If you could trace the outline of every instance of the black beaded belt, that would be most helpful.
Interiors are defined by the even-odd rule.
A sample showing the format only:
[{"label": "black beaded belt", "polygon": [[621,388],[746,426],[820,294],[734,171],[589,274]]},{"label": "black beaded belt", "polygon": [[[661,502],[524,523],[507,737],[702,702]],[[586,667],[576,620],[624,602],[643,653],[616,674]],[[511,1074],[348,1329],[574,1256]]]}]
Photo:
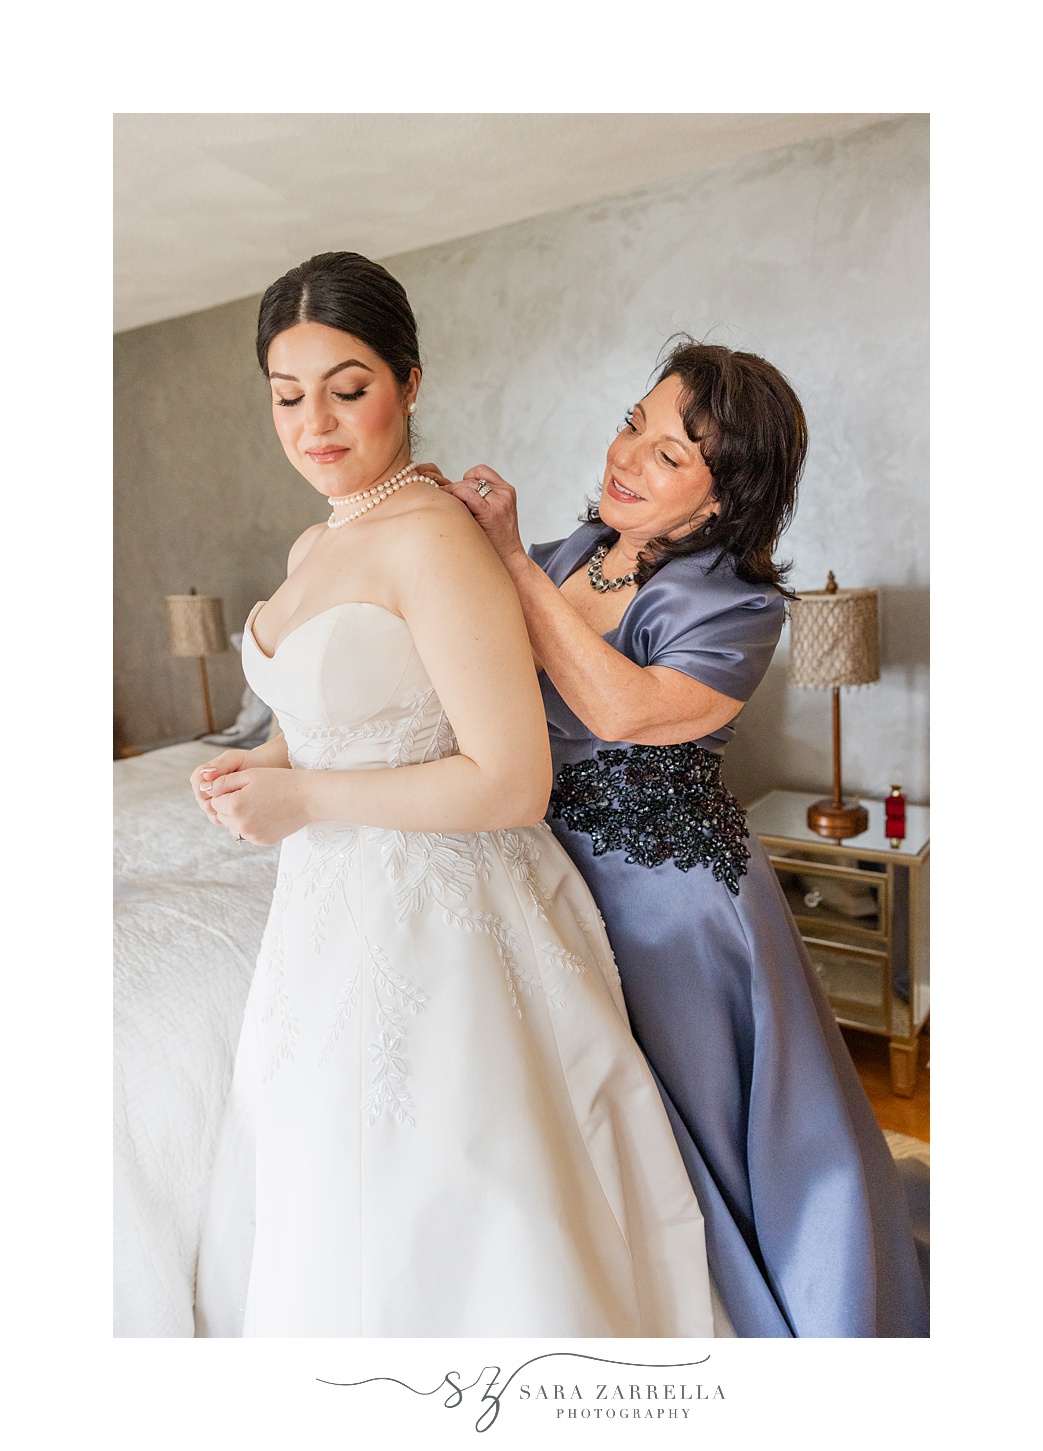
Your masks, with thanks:
[{"label": "black beaded belt", "polygon": [[695,865],[704,865],[737,896],[740,878],[746,871],[749,853],[744,843],[749,834],[743,809],[722,783],[720,756],[692,743],[663,746],[638,745],[597,751],[596,757],[560,767],[550,799],[553,818],[562,820],[569,829],[590,835],[595,855],[625,849],[627,862],[653,867],[672,859],[676,867],[685,872]]}]

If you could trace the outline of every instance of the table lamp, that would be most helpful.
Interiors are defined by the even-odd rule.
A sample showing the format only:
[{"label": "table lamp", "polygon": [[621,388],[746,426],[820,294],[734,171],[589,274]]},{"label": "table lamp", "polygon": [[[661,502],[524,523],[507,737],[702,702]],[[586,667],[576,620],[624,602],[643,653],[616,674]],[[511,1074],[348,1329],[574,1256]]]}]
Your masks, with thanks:
[{"label": "table lamp", "polygon": [[178,657],[196,657],[198,661],[207,732],[212,734],[215,730],[205,662],[205,655],[224,652],[227,648],[222,599],[218,597],[200,596],[193,587],[189,594],[165,596],[166,601],[171,653]]},{"label": "table lamp", "polygon": [[868,812],[857,800],[844,798],[842,788],[840,702],[840,688],[870,684],[880,678],[877,591],[870,589],[840,589],[831,570],[825,590],[803,592],[790,606],[791,642],[789,682],[810,689],[833,689],[833,745],[834,777],[832,798],[819,800],[807,809],[808,827],[821,835],[841,841],[867,830]]}]

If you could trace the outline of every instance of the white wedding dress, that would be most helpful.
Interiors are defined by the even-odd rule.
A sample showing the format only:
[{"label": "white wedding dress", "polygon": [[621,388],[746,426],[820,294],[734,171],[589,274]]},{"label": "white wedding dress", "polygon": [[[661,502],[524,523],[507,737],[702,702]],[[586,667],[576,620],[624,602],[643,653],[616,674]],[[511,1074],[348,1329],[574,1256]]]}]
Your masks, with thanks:
[{"label": "white wedding dress", "polygon": [[[652,1076],[631,1035],[609,944],[593,900],[574,866],[546,826],[468,834],[404,832],[329,822],[307,827],[284,841],[272,906],[248,1000],[203,1231],[197,1283],[196,1334],[207,1336],[706,1336],[714,1333],[703,1221]],[[375,769],[428,761],[456,751],[454,736],[402,619],[377,605],[351,601],[298,626],[267,658],[247,622],[242,658],[250,687],[274,708],[295,769]]]}]

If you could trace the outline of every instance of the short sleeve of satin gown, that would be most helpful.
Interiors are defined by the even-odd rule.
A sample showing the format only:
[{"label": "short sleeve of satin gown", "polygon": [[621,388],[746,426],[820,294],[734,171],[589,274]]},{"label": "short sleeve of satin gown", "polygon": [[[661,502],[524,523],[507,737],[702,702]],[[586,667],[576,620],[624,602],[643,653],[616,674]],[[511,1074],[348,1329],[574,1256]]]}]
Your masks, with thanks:
[{"label": "short sleeve of satin gown", "polygon": [[695,566],[697,561],[679,560],[664,568],[640,590],[632,607],[633,620],[624,620],[633,658],[643,665],[654,665],[677,670],[731,698],[747,702],[766,673],[781,634],[785,610],[783,598],[774,588],[747,584],[725,569],[707,572]]},{"label": "short sleeve of satin gown", "polygon": [[530,546],[527,552],[529,557],[546,572],[547,565],[564,541],[560,539],[546,543],[537,543]]}]

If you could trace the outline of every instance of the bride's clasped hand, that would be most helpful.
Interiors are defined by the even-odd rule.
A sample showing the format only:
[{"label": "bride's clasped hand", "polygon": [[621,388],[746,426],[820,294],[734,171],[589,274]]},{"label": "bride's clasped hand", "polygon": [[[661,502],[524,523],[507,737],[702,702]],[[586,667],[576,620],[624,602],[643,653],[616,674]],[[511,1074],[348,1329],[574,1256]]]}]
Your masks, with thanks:
[{"label": "bride's clasped hand", "polygon": [[227,760],[228,756],[241,757],[246,753],[236,752],[222,755],[193,775],[192,784],[201,805],[205,804],[211,819],[242,841],[264,846],[275,845],[317,819],[310,796],[308,774],[276,766],[253,766]]}]

